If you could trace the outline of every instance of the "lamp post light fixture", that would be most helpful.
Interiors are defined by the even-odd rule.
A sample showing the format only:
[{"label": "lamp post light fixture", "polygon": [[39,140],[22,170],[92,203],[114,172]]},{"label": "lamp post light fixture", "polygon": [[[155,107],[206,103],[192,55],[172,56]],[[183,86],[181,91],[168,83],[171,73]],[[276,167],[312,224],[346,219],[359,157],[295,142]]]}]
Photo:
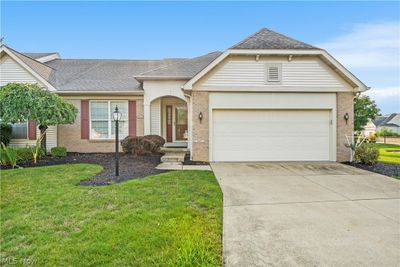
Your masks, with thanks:
[{"label": "lamp post light fixture", "polygon": [[115,123],[115,176],[119,176],[119,122],[121,119],[122,114],[118,111],[118,106],[116,106],[115,110],[113,113],[113,119]]}]

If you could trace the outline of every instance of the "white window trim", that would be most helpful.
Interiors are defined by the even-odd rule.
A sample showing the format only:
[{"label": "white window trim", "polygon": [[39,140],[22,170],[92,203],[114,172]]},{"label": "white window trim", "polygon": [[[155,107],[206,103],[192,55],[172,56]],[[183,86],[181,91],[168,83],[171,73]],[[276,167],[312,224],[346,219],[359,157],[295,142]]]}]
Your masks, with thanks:
[{"label": "white window trim", "polygon": [[[127,117],[126,119],[124,118],[119,121],[122,121],[127,122],[127,126],[129,131],[129,105],[128,100],[121,100],[117,99],[111,100],[104,100],[98,99],[100,100],[89,100],[89,140],[114,140],[115,136],[113,138],[112,135],[112,121],[113,121],[111,109],[111,102],[122,102],[127,103],[128,109]],[[109,117],[107,121],[108,127],[108,137],[104,138],[96,138],[92,136],[92,120],[91,116],[92,114],[91,109],[93,101],[94,102],[107,102],[108,106],[108,113]],[[93,121],[105,121],[105,119],[96,119]]]},{"label": "white window trim", "polygon": [[[281,84],[282,82],[282,63],[268,63],[266,64],[265,65],[265,83],[268,84]],[[269,80],[269,68],[271,67],[277,67],[278,69],[278,80]]]},{"label": "white window trim", "polygon": [[[12,134],[11,133],[10,140],[22,140],[24,141],[29,140],[29,125],[28,121],[24,121],[26,124],[26,138],[12,138]],[[12,126],[14,124],[10,124],[12,128]]]}]

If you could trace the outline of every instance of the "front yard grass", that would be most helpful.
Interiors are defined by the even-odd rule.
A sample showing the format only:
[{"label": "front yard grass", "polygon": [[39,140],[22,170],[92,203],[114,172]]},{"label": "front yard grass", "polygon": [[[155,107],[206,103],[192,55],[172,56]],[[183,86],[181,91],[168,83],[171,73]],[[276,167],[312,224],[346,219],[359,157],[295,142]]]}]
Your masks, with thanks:
[{"label": "front yard grass", "polygon": [[28,258],[35,261],[38,266],[187,266],[220,266],[222,250],[221,238],[222,230],[222,194],[212,172],[204,171],[182,171],[170,172],[117,184],[99,187],[89,187],[76,185],[82,180],[89,178],[101,171],[101,166],[86,164],[69,164],[63,165],[1,171],[1,257],[2,263],[10,259],[20,260]]},{"label": "front yard grass", "polygon": [[397,153],[393,152],[386,152],[386,150],[399,150],[400,152],[400,145],[386,144],[376,143],[378,144],[374,144],[379,148],[380,156],[378,160],[379,162],[395,164],[400,164],[400,154],[398,151]]}]

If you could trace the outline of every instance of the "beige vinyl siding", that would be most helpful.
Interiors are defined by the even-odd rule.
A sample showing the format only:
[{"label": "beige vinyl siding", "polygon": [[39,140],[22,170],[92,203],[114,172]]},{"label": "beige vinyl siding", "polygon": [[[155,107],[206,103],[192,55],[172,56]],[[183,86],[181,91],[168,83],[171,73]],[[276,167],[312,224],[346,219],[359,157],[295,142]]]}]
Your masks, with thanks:
[{"label": "beige vinyl siding", "polygon": [[40,84],[38,80],[26,70],[16,62],[10,57],[6,55],[1,58],[0,63],[0,84],[1,86],[5,85],[9,83],[38,83]]},{"label": "beige vinyl siding", "polygon": [[280,81],[279,86],[287,87],[344,88],[348,87],[343,80],[319,59],[315,57],[295,57],[290,61],[285,57],[279,57],[263,58],[257,61],[252,57],[240,57],[236,58],[226,59],[226,63],[224,63],[210,74],[200,81],[199,88],[227,87],[231,86],[236,88],[241,86],[252,87],[262,87],[275,86],[277,85],[268,83],[266,78],[267,68],[268,64],[277,64],[281,66],[281,73],[282,81]]},{"label": "beige vinyl siding", "polygon": [[[57,146],[57,126],[49,126],[47,130],[46,139],[46,146],[47,150],[51,150],[50,149]],[[39,137],[39,135],[36,136]]]},{"label": "beige vinyl siding", "polygon": [[159,99],[155,99],[151,104],[151,111],[150,109],[151,117],[151,134],[154,135],[161,135],[161,100]]},{"label": "beige vinyl siding", "polygon": [[[6,55],[1,58],[0,63],[0,84],[1,86],[5,85],[9,83],[37,83],[42,85],[36,78],[20,65],[10,57]],[[47,132],[47,138],[46,143],[48,151],[53,147],[57,146],[57,126],[50,126]],[[35,140],[23,139],[10,139],[10,145],[15,147],[19,147],[34,146],[36,142]],[[37,137],[40,137],[40,132],[37,128]]]}]

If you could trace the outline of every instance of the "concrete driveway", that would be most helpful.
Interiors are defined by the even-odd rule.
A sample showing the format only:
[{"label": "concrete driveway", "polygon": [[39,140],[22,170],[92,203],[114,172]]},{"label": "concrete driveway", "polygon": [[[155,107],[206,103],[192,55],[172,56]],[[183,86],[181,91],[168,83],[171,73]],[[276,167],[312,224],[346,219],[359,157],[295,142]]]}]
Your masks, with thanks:
[{"label": "concrete driveway", "polygon": [[226,266],[400,266],[400,182],[395,179],[336,163],[213,163],[212,168],[224,193],[223,226],[224,261]]}]

